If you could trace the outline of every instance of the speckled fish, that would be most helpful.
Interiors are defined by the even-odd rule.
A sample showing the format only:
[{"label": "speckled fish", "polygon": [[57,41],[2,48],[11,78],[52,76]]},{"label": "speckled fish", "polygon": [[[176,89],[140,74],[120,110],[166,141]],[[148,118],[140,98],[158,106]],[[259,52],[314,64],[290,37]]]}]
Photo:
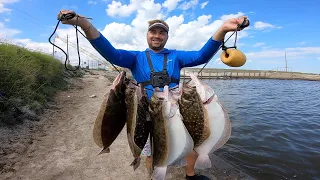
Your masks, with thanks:
[{"label": "speckled fish", "polygon": [[[182,121],[182,117],[179,110],[178,103],[173,99],[169,90],[168,86],[165,86],[163,92],[155,90],[154,95],[151,101],[151,109],[150,111],[152,119],[154,118],[154,131],[153,137],[154,151],[153,155],[154,159],[154,164],[153,162],[154,169],[152,179],[157,180],[164,180],[166,175],[167,166],[171,165],[182,166],[186,164],[185,156],[190,153],[193,149],[193,141]],[[158,124],[158,119],[161,119],[162,122]],[[162,140],[167,140],[165,142],[157,143]],[[158,129],[162,129],[162,132],[158,131]]]},{"label": "speckled fish", "polygon": [[103,150],[98,154],[106,153],[110,153],[110,146],[114,141],[120,133],[124,127],[127,119],[126,112],[127,112],[125,103],[126,73],[127,72],[123,71],[114,79],[111,89],[108,94],[103,101],[101,105],[99,113],[95,121],[93,131],[93,141]]},{"label": "speckled fish", "polygon": [[208,155],[214,151],[220,148],[227,142],[230,137],[231,133],[231,123],[229,119],[228,114],[219,101],[217,96],[214,92],[212,88],[206,84],[200,81],[194,74],[190,74],[192,81],[189,83],[194,85],[197,89],[197,91],[205,108],[208,112],[209,121],[210,127],[210,135],[202,144],[195,148],[195,150],[198,154],[198,157],[196,161],[195,168],[200,169],[210,168],[212,165]]},{"label": "speckled fish", "polygon": [[205,140],[210,136],[208,113],[203,104],[197,91],[195,86],[189,86],[188,84],[184,84],[182,88],[182,93],[178,101],[180,109],[180,112],[183,118],[183,121],[194,142],[194,147],[196,147],[200,145]]},{"label": "speckled fish", "polygon": [[143,149],[147,141],[150,131],[151,123],[148,111],[148,106],[149,106],[147,94],[145,90],[139,84],[139,87],[134,79],[130,79],[127,86],[125,93],[125,100],[127,108],[127,135],[129,146],[134,157],[134,160],[131,164],[134,170],[140,165],[140,160],[141,160],[140,156]]}]

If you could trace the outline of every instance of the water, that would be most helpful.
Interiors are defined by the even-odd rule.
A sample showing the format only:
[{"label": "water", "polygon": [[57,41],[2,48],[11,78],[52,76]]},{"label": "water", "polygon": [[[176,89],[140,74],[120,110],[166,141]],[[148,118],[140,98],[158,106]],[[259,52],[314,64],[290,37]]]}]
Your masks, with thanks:
[{"label": "water", "polygon": [[221,102],[228,111],[232,125],[232,136],[224,147],[214,153],[232,164],[236,165],[249,174],[258,179],[300,179],[304,180],[313,179],[320,179],[320,82],[312,81],[278,80],[208,80],[207,83],[213,87]]}]

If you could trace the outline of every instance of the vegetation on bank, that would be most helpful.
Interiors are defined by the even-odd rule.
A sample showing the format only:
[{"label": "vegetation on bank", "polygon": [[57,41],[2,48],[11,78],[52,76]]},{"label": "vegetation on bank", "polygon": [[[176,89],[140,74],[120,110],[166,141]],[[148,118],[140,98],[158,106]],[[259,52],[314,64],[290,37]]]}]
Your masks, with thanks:
[{"label": "vegetation on bank", "polygon": [[[63,64],[51,56],[40,52],[34,52],[15,45],[4,43],[0,43],[0,121],[0,125],[15,124],[23,121],[23,119],[29,119],[34,120],[41,111],[48,101],[52,100],[56,92],[60,90],[66,89],[68,83],[67,83],[66,78],[68,78],[82,75],[81,71],[66,71]],[[70,69],[74,67],[69,67]]]}]

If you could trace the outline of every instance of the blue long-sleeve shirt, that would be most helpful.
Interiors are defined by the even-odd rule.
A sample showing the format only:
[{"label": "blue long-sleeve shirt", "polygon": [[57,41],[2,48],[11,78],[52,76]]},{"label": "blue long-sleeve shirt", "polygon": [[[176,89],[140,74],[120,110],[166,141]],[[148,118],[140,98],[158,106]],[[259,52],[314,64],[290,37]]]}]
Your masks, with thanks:
[{"label": "blue long-sleeve shirt", "polygon": [[[198,51],[191,51],[171,50],[165,49],[160,52],[155,53],[151,50],[147,49],[144,51],[130,51],[121,49],[117,49],[113,47],[109,41],[100,33],[100,36],[97,38],[89,41],[96,50],[106,59],[110,62],[118,66],[127,68],[131,70],[133,78],[139,83],[150,80],[150,75],[151,73],[145,51],[149,51],[153,67],[156,73],[163,70],[164,54],[168,53],[167,69],[169,76],[176,79],[180,79],[180,70],[185,67],[190,67],[200,65],[205,63],[209,61],[212,57],[219,49],[221,42],[213,40],[211,36],[206,44]],[[146,86],[149,99],[152,95],[153,91],[152,92],[153,87],[150,85]],[[172,83],[168,86],[172,87],[177,85],[176,83]]]}]

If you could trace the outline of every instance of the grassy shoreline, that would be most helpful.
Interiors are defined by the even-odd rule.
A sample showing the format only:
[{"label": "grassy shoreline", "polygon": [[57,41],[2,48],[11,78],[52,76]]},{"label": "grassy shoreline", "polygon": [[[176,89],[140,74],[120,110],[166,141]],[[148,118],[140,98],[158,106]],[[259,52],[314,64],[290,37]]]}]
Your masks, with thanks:
[{"label": "grassy shoreline", "polygon": [[56,59],[49,55],[39,52],[30,51],[21,47],[7,43],[0,42],[0,106],[0,125],[21,123],[24,119],[37,120],[37,115],[46,104],[46,103],[52,99],[57,91],[60,90],[66,89],[68,83],[66,79],[67,78],[76,76],[80,74],[65,71],[63,64]]}]

